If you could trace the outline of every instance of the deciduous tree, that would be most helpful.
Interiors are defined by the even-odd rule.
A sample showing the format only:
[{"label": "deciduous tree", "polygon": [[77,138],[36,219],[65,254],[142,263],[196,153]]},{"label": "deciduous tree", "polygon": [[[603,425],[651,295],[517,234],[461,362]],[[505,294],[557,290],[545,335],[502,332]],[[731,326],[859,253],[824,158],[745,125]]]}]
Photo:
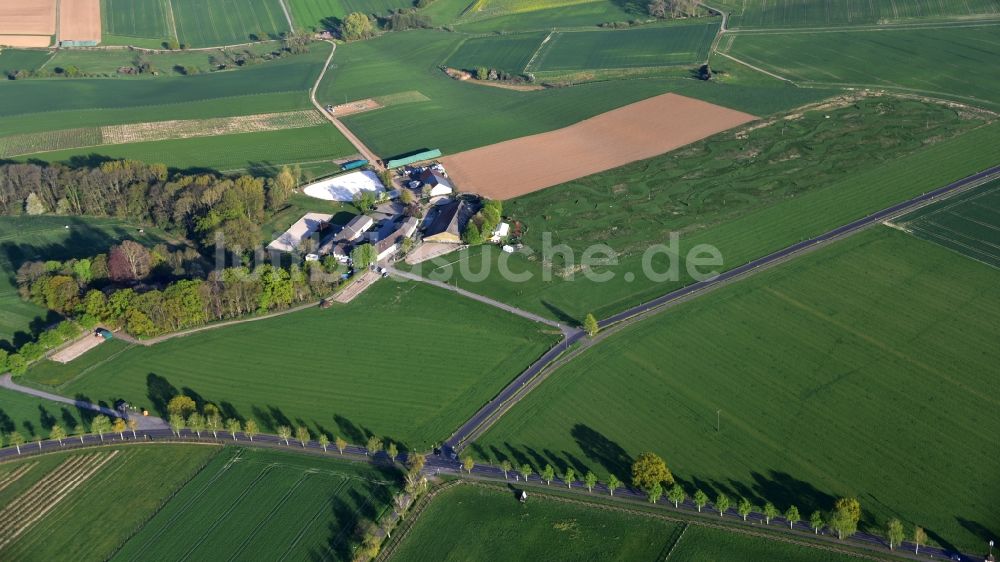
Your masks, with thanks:
[{"label": "deciduous tree", "polygon": [[555,472],[553,467],[548,463],[544,468],[540,475],[543,481],[544,480],[548,486],[555,477]]},{"label": "deciduous tree", "polygon": [[168,402],[167,409],[169,415],[177,414],[185,418],[196,410],[196,404],[193,399],[185,395],[176,395]]},{"label": "deciduous tree", "polygon": [[576,475],[575,471],[572,467],[568,467],[563,474],[562,477],[568,488],[572,488],[571,487]]},{"label": "deciduous tree", "polygon": [[298,440],[303,448],[305,447],[307,443],[311,438],[309,430],[304,426],[298,426],[296,429],[296,440]]},{"label": "deciduous tree", "polygon": [[57,440],[61,446],[63,441],[66,437],[66,433],[62,426],[58,424],[54,424],[50,430],[50,439]]},{"label": "deciduous tree", "polygon": [[112,429],[114,433],[119,433],[121,441],[124,441],[124,433],[127,429],[127,425],[124,419],[120,418],[115,418]]},{"label": "deciduous tree", "polygon": [[651,452],[643,452],[637,458],[632,467],[632,484],[641,490],[649,491],[655,483],[673,485],[674,479],[665,462],[662,458]]},{"label": "deciduous tree", "polygon": [[512,468],[511,461],[505,459],[501,461],[500,466],[505,478],[505,480],[508,479],[508,473]]},{"label": "deciduous tree", "polygon": [[766,502],[763,508],[763,515],[765,516],[765,520],[766,524],[769,524],[771,519],[779,515],[780,513],[776,506],[770,502]]},{"label": "deciduous tree", "polygon": [[24,438],[18,431],[14,431],[9,434],[8,439],[10,444],[14,445],[18,454],[20,454],[20,446],[24,444]]},{"label": "deciduous tree", "polygon": [[656,482],[648,489],[647,493],[647,497],[650,503],[656,503],[662,498],[663,494],[663,488],[661,483]]},{"label": "deciduous tree", "polygon": [[741,497],[738,502],[737,509],[738,514],[746,521],[749,515],[752,511],[753,507],[750,501],[746,497]]},{"label": "deciduous tree", "polygon": [[533,473],[533,469],[530,465],[525,463],[521,465],[518,469],[518,471],[522,478],[527,482],[529,478]]},{"label": "deciduous tree", "polygon": [[231,434],[233,441],[237,440],[237,434],[242,430],[242,425],[239,419],[231,418],[226,421],[226,428]]},{"label": "deciduous tree", "polygon": [[398,450],[397,445],[393,442],[388,442],[385,446],[385,451],[391,462],[395,462],[396,457],[398,454]]},{"label": "deciduous tree", "polygon": [[108,417],[103,415],[97,415],[91,422],[91,432],[98,434],[103,443],[103,434],[107,433],[111,428],[111,423]]},{"label": "deciduous tree", "polygon": [[924,529],[919,526],[915,526],[913,534],[913,541],[915,545],[915,553],[919,555],[919,549],[922,545],[926,544],[927,539],[927,535]]},{"label": "deciduous tree", "polygon": [[375,263],[377,258],[377,251],[373,245],[366,243],[357,246],[351,251],[350,258],[355,269],[360,271],[366,269],[371,265]]},{"label": "deciduous tree", "polygon": [[597,475],[591,471],[588,471],[584,477],[584,483],[588,490],[588,492],[591,492],[598,481]]},{"label": "deciduous tree", "polygon": [[187,426],[200,438],[202,432],[205,428],[206,425],[204,416],[198,412],[194,412],[187,418]]},{"label": "deciduous tree", "polygon": [[470,475],[475,465],[475,462],[471,455],[466,455],[462,460],[462,466]]},{"label": "deciduous tree", "polygon": [[622,486],[622,482],[614,474],[610,474],[608,479],[607,486],[609,491],[609,495],[613,496],[616,489],[620,488]]},{"label": "deciduous tree", "polygon": [[249,418],[245,423],[243,432],[248,438],[252,442],[254,438],[258,433],[258,426],[255,420]]},{"label": "deciduous tree", "polygon": [[789,524],[790,529],[794,527],[794,525],[800,521],[801,517],[798,509],[795,505],[791,505],[786,511],[784,515]]},{"label": "deciduous tree", "polygon": [[719,513],[721,518],[731,505],[730,500],[727,495],[723,493],[719,493],[716,500],[715,504],[715,508]]},{"label": "deciduous tree", "polygon": [[281,440],[283,440],[288,447],[289,441],[291,437],[291,428],[287,426],[283,425],[277,428],[277,434]]},{"label": "deciduous tree", "polygon": [[344,451],[348,443],[341,437],[339,436],[335,438],[335,445],[341,455]]},{"label": "deciduous tree", "polygon": [[894,518],[889,520],[887,527],[887,536],[889,539],[891,551],[902,542],[905,536],[903,525],[898,519]]},{"label": "deciduous tree", "polygon": [[671,488],[668,493],[668,499],[674,504],[675,508],[679,508],[679,503],[685,501],[686,497],[686,492],[680,484],[675,483]]},{"label": "deciduous tree", "polygon": [[366,454],[373,456],[382,449],[383,445],[381,439],[373,435],[368,438],[366,445]]},{"label": "deciduous tree", "polygon": [[340,29],[340,33],[343,39],[348,41],[352,41],[364,39],[371,37],[374,33],[374,28],[372,23],[366,14],[359,12],[354,12],[347,15],[342,22]]},{"label": "deciduous tree", "polygon": [[585,318],[583,327],[587,334],[592,338],[598,334],[600,328],[596,319],[593,314],[590,313],[589,312]]},{"label": "deciduous tree", "polygon": [[327,452],[330,441],[325,433],[321,433],[318,438],[318,444],[320,445],[324,452]]},{"label": "deciduous tree", "polygon": [[824,527],[825,523],[821,512],[817,510],[811,514],[810,521],[810,526],[814,531],[815,534],[818,534],[820,530]]}]

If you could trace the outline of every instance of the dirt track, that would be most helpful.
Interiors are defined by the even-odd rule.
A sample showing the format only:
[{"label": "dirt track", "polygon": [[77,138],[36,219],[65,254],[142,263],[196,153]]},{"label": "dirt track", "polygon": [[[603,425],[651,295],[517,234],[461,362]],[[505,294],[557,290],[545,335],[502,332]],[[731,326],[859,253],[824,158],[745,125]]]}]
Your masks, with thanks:
[{"label": "dirt track", "polygon": [[639,160],[655,156],[756,119],[751,115],[690,98],[668,93],[622,107],[558,130],[511,140],[445,157],[442,161],[460,191],[477,193],[495,199],[506,199],[519,196]]},{"label": "dirt track", "polygon": [[69,40],[82,41],[101,41],[101,23],[100,0],[61,0],[59,12],[59,41]]},{"label": "dirt track", "polygon": [[56,24],[55,14],[56,0],[0,0],[0,34],[35,35],[54,35]]}]

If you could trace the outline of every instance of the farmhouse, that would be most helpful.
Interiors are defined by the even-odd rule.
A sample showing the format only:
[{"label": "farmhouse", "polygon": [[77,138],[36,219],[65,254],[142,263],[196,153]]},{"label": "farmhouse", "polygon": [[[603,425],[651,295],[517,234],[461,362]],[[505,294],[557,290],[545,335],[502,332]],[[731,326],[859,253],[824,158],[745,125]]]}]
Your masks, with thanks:
[{"label": "farmhouse", "polygon": [[350,220],[344,227],[333,239],[336,242],[353,242],[359,238],[374,225],[374,221],[371,217],[364,215],[359,215]]},{"label": "farmhouse", "polygon": [[441,242],[458,244],[462,243],[461,235],[462,229],[469,219],[469,208],[465,201],[452,201],[436,207],[436,214],[426,227],[423,239],[427,242]]},{"label": "farmhouse", "polygon": [[426,186],[431,188],[428,195],[431,197],[453,194],[454,186],[441,170],[432,167],[424,170],[419,177],[420,181]]},{"label": "farmhouse", "polygon": [[307,239],[317,232],[321,232],[328,225],[332,215],[328,214],[314,213],[307,213],[287,230],[277,238],[267,245],[267,249],[285,252],[291,252],[298,249],[303,240]]},{"label": "farmhouse", "polygon": [[403,240],[412,236],[416,229],[419,221],[413,217],[406,217],[399,225],[396,229],[375,243],[377,255],[377,260],[380,261],[390,256],[399,249]]}]

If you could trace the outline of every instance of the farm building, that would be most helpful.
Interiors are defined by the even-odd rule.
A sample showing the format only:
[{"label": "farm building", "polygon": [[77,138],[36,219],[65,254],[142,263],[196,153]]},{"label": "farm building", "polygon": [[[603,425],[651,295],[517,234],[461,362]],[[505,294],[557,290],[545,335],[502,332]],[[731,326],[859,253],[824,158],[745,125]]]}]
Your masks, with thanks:
[{"label": "farm building", "polygon": [[489,240],[493,243],[499,243],[509,235],[510,231],[510,227],[509,223],[501,222],[497,226],[494,230]]},{"label": "farm building", "polygon": [[463,228],[470,218],[469,206],[463,201],[453,201],[436,206],[436,214],[425,229],[423,240],[427,242],[462,243],[461,234]]},{"label": "farm building", "polygon": [[380,261],[390,256],[399,249],[403,240],[412,236],[416,229],[418,221],[415,217],[406,217],[395,230],[377,242],[375,246],[377,253],[377,259]]},{"label": "farm building", "polygon": [[352,242],[359,238],[374,225],[374,221],[371,217],[364,215],[359,215],[350,220],[339,233],[334,238],[334,242]]},{"label": "farm building", "polygon": [[425,185],[431,188],[429,194],[430,197],[449,195],[454,192],[454,186],[442,171],[432,168],[426,168],[420,176],[420,181]]},{"label": "farm building", "polygon": [[329,214],[313,213],[308,213],[277,238],[267,245],[267,249],[285,252],[291,252],[297,250],[302,241],[310,237],[315,233],[322,231],[333,216]]},{"label": "farm building", "polygon": [[307,195],[319,199],[346,202],[351,202],[357,194],[363,191],[373,192],[377,195],[385,192],[385,187],[374,172],[367,170],[363,170],[336,176],[315,182],[304,187],[302,192]]}]

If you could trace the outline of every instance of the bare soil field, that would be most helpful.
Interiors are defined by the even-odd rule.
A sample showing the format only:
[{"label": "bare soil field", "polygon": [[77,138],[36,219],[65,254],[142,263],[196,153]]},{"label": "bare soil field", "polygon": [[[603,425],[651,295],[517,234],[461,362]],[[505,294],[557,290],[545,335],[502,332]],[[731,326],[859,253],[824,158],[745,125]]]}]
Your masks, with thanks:
[{"label": "bare soil field", "polygon": [[101,23],[100,0],[61,0],[59,4],[59,41],[69,40],[76,41],[92,41],[101,42]]},{"label": "bare soil field", "polygon": [[751,115],[694,99],[668,93],[619,108],[555,131],[520,138],[443,157],[442,162],[459,189],[496,199],[512,198],[664,153],[756,119]]},{"label": "bare soil field", "polygon": [[53,361],[65,364],[73,360],[99,345],[105,341],[103,337],[92,332],[88,332],[73,342],[54,353],[50,358]]},{"label": "bare soil field", "polygon": [[55,34],[56,20],[56,0],[2,0],[0,4],[0,34],[33,35],[43,35],[50,36]]},{"label": "bare soil field", "polygon": [[0,35],[0,46],[15,47],[40,48],[48,47],[51,43],[51,36],[45,35]]}]

